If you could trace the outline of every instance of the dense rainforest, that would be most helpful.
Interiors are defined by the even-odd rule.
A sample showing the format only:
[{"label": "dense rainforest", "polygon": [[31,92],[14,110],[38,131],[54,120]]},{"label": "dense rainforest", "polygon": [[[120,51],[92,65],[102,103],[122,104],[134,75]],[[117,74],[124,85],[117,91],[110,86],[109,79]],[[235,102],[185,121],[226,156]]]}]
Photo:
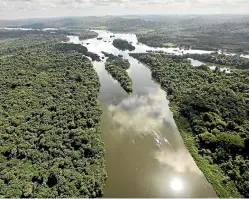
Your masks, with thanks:
[{"label": "dense rainforest", "polygon": [[193,67],[189,60],[185,60],[180,57],[176,57],[160,54],[130,54],[135,58],[148,65],[152,72],[152,77],[161,84],[162,88],[166,91],[175,120],[185,142],[188,148],[202,171],[210,182],[211,182],[219,197],[249,197],[249,132],[249,70],[236,70],[229,74],[225,74],[217,70],[211,71],[207,66]]},{"label": "dense rainforest", "polygon": [[[143,29],[141,28],[134,31],[138,37],[138,41],[147,45],[155,47],[161,47],[168,46],[168,42],[176,46],[187,49],[191,47],[195,49],[208,50],[215,51],[221,49],[231,53],[239,53],[237,54],[245,53],[249,54],[249,44],[248,27],[249,18],[244,16],[213,16],[201,16],[189,17],[182,16],[176,17],[167,17],[162,21],[160,21],[161,25],[157,28],[152,27]],[[157,19],[153,19],[152,22],[156,23]],[[172,22],[168,22],[171,18]]]},{"label": "dense rainforest", "polygon": [[[98,33],[84,30],[88,28],[105,29],[117,32],[131,32],[136,33],[139,42],[152,46],[193,48],[216,51],[220,49],[235,53],[249,53],[248,26],[249,18],[245,16],[173,16],[164,16],[81,17],[77,18],[37,19],[5,21],[0,20],[0,27],[8,27],[59,28],[59,30],[47,31],[34,30],[26,31],[0,29],[0,65],[1,69],[0,80],[0,116],[0,197],[98,197],[102,195],[106,174],[104,168],[104,149],[100,138],[99,119],[101,112],[97,100],[97,96],[99,88],[99,80],[86,56],[99,61],[98,55],[90,52],[84,46],[71,44],[62,44],[61,41],[68,41],[67,35],[77,35],[81,39],[97,37]],[[151,69],[153,78],[158,81],[165,90],[178,127],[187,146],[197,163],[220,197],[249,197],[249,162],[248,158],[249,142],[248,129],[249,131],[248,112],[249,97],[248,86],[248,60],[237,56],[228,56],[215,53],[210,55],[192,55],[193,59],[237,68],[230,74],[222,73],[218,70],[212,71],[206,66],[194,67],[183,57],[176,57],[163,55],[133,54],[135,58],[147,64]],[[132,92],[132,81],[126,71],[129,67],[129,63],[119,57],[109,54],[106,64],[106,68],[113,77],[119,81],[124,89],[128,92]],[[116,47],[122,50],[135,50],[134,46],[126,41],[122,40],[116,43]]]},{"label": "dense rainforest", "polygon": [[181,56],[184,58],[193,58],[193,59],[208,63],[210,63],[222,65],[229,66],[233,68],[240,69],[249,69],[249,59],[241,57],[238,55],[228,55],[216,53],[213,53],[209,54],[188,54]]},{"label": "dense rainforest", "polygon": [[[76,52],[78,47],[71,44],[62,44],[68,50],[60,50],[57,37],[52,37],[47,43],[44,35],[40,37],[36,35],[35,45],[28,45],[23,39],[23,45],[28,47],[21,48],[21,38],[15,38],[19,42],[10,46],[6,45],[7,49],[1,46],[0,65],[1,70],[0,77],[0,197],[42,198],[69,197],[102,197],[106,176],[104,157],[104,147],[100,135],[100,116],[102,112],[99,107],[98,96],[100,85],[99,79],[90,61],[82,53]],[[6,38],[1,43],[15,42]]]},{"label": "dense rainforest", "polygon": [[125,51],[125,50],[134,51],[135,49],[135,47],[130,43],[126,40],[118,39],[114,39],[113,44],[113,46],[120,50]]},{"label": "dense rainforest", "polygon": [[86,56],[90,57],[92,60],[93,61],[101,61],[100,56],[95,53],[91,52],[88,51],[87,47],[81,45],[81,44],[65,43],[59,43],[55,45],[55,48],[60,51],[64,52],[75,51],[81,53]]},{"label": "dense rainforest", "polygon": [[[4,20],[0,20],[0,27],[23,27],[46,28],[62,28],[68,30],[76,30],[77,34],[89,28],[96,29],[105,29],[114,32],[123,32],[136,33],[139,41],[147,45],[156,47],[163,46],[181,46],[187,48],[191,47],[196,49],[211,50],[215,51],[216,50],[223,49],[233,53],[249,53],[249,42],[248,37],[249,25],[249,19],[248,15],[138,15],[131,16],[112,16],[98,17],[94,16],[90,17],[65,18],[43,19]],[[86,34],[85,33],[81,36],[84,38]],[[89,31],[89,34],[94,33]]]},{"label": "dense rainforest", "polygon": [[[22,33],[20,33],[21,35],[16,34],[16,37],[6,36],[8,35],[3,36],[3,38],[0,38],[0,56],[3,55],[12,54],[20,51],[24,51],[28,49],[36,47],[47,44],[53,44],[57,43],[61,41],[68,41],[68,39],[66,36],[57,34],[55,35],[48,35],[47,33],[41,34],[34,34],[34,32],[27,33],[26,31],[25,35],[22,35]],[[0,30],[0,34],[1,36],[1,32]],[[17,32],[19,31],[14,31]]]},{"label": "dense rainforest", "polygon": [[132,86],[132,80],[129,76],[126,70],[127,70],[130,68],[130,64],[128,60],[124,59],[120,56],[115,56],[115,55],[104,52],[101,52],[107,57],[108,57],[105,63],[105,69],[110,73],[113,78],[119,82],[121,86],[127,93],[131,93],[133,91]]}]

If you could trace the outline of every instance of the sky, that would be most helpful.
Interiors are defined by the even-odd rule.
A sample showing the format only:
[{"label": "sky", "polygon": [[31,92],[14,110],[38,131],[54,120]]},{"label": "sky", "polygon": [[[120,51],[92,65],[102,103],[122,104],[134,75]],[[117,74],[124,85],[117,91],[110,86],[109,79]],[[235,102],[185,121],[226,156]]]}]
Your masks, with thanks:
[{"label": "sky", "polygon": [[249,0],[0,0],[0,19],[11,19],[26,18],[49,17],[74,16],[91,16],[114,15],[122,15],[165,14],[247,14],[249,10]]}]

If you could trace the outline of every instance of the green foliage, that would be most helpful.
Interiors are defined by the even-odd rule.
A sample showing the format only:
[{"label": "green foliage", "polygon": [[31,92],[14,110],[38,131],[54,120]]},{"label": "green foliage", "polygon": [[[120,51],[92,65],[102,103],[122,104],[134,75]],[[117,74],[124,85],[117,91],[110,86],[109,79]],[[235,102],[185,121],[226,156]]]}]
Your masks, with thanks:
[{"label": "green foliage", "polygon": [[192,58],[200,61],[212,63],[222,65],[231,66],[237,69],[249,69],[249,59],[241,57],[238,55],[229,55],[214,53],[210,53],[212,54],[188,54],[183,56],[186,58]]},{"label": "green foliage", "polygon": [[226,150],[231,153],[231,152],[238,153],[243,149],[244,149],[244,140],[240,135],[236,134],[221,133],[220,135],[219,133],[217,137],[219,145]]},{"label": "green foliage", "polygon": [[[80,39],[87,39],[92,38],[97,36],[97,33],[93,32],[94,31],[80,30],[82,31],[73,30],[67,31],[69,30],[56,30],[53,32],[48,31],[32,30],[24,30],[26,31],[20,30],[8,30],[0,29],[0,56],[6,54],[10,54],[15,53],[20,51],[24,51],[29,49],[47,44],[49,45],[54,44],[56,44],[63,41],[66,42],[68,41],[67,35],[78,35]],[[71,50],[80,50],[85,52],[85,50],[84,49],[76,48],[78,46],[77,45],[73,47],[69,45],[68,47],[59,44],[59,48],[62,50],[63,47],[67,49],[74,48],[76,49],[72,49]],[[86,52],[88,56],[92,58],[95,62],[95,60],[100,61],[100,58],[95,54],[91,52]],[[37,23],[39,24],[34,24],[28,25],[26,26],[31,26],[35,25],[39,26],[41,24]]]},{"label": "green foliage", "polygon": [[207,131],[203,133],[198,136],[200,144],[203,148],[207,148],[208,150],[208,148],[213,149],[217,146],[218,138],[217,140],[216,136],[211,133],[210,133]]},{"label": "green foliage", "polygon": [[56,50],[60,51],[65,52],[75,51],[83,54],[86,56],[91,57],[92,61],[101,61],[100,56],[94,53],[88,51],[88,49],[84,46],[80,45],[82,44],[65,43],[59,43],[55,45]]},{"label": "green foliage", "polygon": [[37,29],[41,29],[45,28],[44,23],[33,23],[35,24],[31,24],[19,26],[22,28],[28,28]]},{"label": "green foliage", "polygon": [[125,40],[119,39],[114,39],[113,44],[113,46],[120,50],[125,51],[125,50],[134,51],[135,49],[135,48],[132,44]]},{"label": "green foliage", "polygon": [[155,23],[151,21],[143,20],[144,19],[134,18],[131,19],[127,18],[115,17],[113,18],[109,18],[111,19],[107,20],[106,24],[109,30],[115,32],[115,31],[120,32],[128,32],[141,31],[141,29],[146,30],[151,29],[149,28],[154,27]]},{"label": "green foliage", "polygon": [[[240,54],[249,52],[248,31],[248,18],[244,16],[219,16],[215,15],[211,16],[192,16],[181,15],[177,16],[169,16],[154,18],[150,19],[150,23],[148,27],[145,26],[144,30],[142,33],[138,27],[135,31],[137,32],[138,41],[147,45],[155,47],[163,47],[165,43],[172,43],[176,44],[180,48],[188,49],[191,47],[194,49],[198,49],[215,51],[221,49],[222,49],[226,52],[236,53]],[[132,29],[135,25],[130,25]]]},{"label": "green foliage", "polygon": [[165,47],[172,48],[176,47],[176,44],[170,42],[167,42],[163,43],[164,48]]},{"label": "green foliage", "polygon": [[64,52],[56,50],[57,46],[51,45],[38,46],[1,59],[0,66],[1,70],[0,79],[0,197],[33,197],[37,198],[46,197],[100,197],[103,193],[106,176],[104,161],[104,147],[101,140],[99,127],[101,111],[97,100],[100,87],[99,79],[90,61],[77,52],[68,51]]},{"label": "green foliage", "polygon": [[[217,193],[219,197],[224,198],[228,198],[226,197],[232,196],[236,198],[241,198],[241,195],[239,194],[235,185],[230,179],[230,178],[224,175],[222,168],[219,166],[210,162],[210,158],[208,158],[205,154],[201,157],[200,152],[197,147],[195,138],[192,134],[191,129],[187,120],[187,119],[179,115],[179,113],[175,111],[173,111],[175,120],[178,128],[180,132],[186,146],[195,160],[197,165],[203,173],[207,179],[213,186],[214,189]],[[172,103],[171,106],[172,108]]]},{"label": "green foliage", "polygon": [[[52,44],[57,43],[64,40],[65,42],[67,39],[67,37],[63,36],[54,35],[50,35],[45,33],[43,35],[39,34],[34,34],[34,32],[31,32],[31,33],[24,36],[16,35],[20,37],[16,38],[4,38],[1,40],[0,41],[0,56],[6,54],[11,54],[16,53],[22,51],[28,50],[28,49],[40,46],[47,44]],[[1,34],[1,29],[0,31],[0,36]]]},{"label": "green foliage", "polygon": [[[141,16],[125,16],[119,17],[115,16],[97,17],[88,17],[43,19],[13,20],[0,20],[0,25],[1,27],[29,25],[25,27],[39,27],[39,25],[46,27],[62,28],[74,32],[84,40],[88,34],[88,38],[97,37],[97,35],[93,35],[93,32],[86,31],[87,28],[100,29],[105,28],[113,32],[128,32],[137,33],[138,41],[151,46],[157,47],[162,46],[163,48],[164,43],[171,43],[175,44],[179,47],[187,48],[191,47],[195,49],[214,50],[223,49],[233,53],[249,53],[248,28],[248,18],[244,15],[205,15],[165,15]],[[80,33],[84,31],[84,35]]]},{"label": "green foliage", "polygon": [[103,52],[108,58],[106,61],[105,65],[105,69],[112,75],[112,77],[118,81],[123,89],[128,93],[131,93],[132,91],[132,80],[129,76],[126,70],[129,69],[130,65],[129,61],[122,58],[118,56],[115,56],[115,55]]},{"label": "green foliage", "polygon": [[75,51],[80,53],[85,54],[88,52],[88,49],[80,44],[66,43],[59,43],[55,45],[56,50],[64,52]]},{"label": "green foliage", "polygon": [[[188,147],[201,169],[205,174],[207,178],[213,185],[218,195],[222,197],[240,197],[238,192],[245,197],[249,197],[249,192],[246,188],[248,183],[248,179],[241,178],[249,167],[248,145],[249,135],[249,110],[249,85],[246,78],[248,75],[248,70],[238,70],[234,71],[230,74],[226,74],[215,71],[207,70],[201,70],[197,67],[192,67],[190,62],[181,57],[171,56],[160,54],[131,54],[131,55],[149,66],[152,72],[152,76],[156,81],[160,82],[163,89],[167,91],[170,102],[170,106],[174,108],[174,113],[177,124]],[[219,168],[219,179],[213,179],[216,178],[215,170]],[[186,125],[182,129],[182,117]],[[224,166],[227,162],[231,162],[231,166]],[[187,137],[184,133],[188,133]]]}]

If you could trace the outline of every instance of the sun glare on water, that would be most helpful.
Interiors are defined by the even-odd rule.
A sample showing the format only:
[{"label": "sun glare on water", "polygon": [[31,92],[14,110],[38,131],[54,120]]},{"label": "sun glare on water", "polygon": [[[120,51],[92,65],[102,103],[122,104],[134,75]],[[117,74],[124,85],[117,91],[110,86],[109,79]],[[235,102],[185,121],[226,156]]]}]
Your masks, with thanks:
[{"label": "sun glare on water", "polygon": [[177,177],[173,178],[170,182],[170,188],[174,191],[179,192],[183,190],[184,189],[184,185],[183,182],[178,178]]}]

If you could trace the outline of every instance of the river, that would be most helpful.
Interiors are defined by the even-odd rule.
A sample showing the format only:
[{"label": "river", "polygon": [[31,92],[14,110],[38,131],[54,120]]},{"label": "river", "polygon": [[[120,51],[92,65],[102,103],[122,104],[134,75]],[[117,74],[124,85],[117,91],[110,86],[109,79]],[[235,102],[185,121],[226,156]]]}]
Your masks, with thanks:
[{"label": "river", "polygon": [[[166,52],[173,52],[178,53],[177,49],[170,48],[156,49],[137,43],[136,35],[132,34],[116,34],[114,38],[110,38],[112,33],[105,31],[96,31],[103,40],[92,39],[81,41],[76,37],[70,37],[70,42],[77,43],[81,43],[88,48],[89,51],[102,55],[101,51],[105,51],[116,55],[121,54],[130,62],[131,66],[128,72],[133,81],[133,93],[129,95],[122,89],[118,82],[114,80],[107,72],[104,66],[104,62],[93,62],[95,69],[99,76],[101,84],[99,99],[103,113],[101,117],[101,125],[102,137],[105,144],[106,152],[106,167],[108,176],[104,193],[104,197],[115,197],[119,198],[128,197],[140,198],[145,197],[217,197],[215,192],[195,163],[192,157],[186,148],[174,121],[172,113],[169,108],[169,102],[166,98],[166,93],[151,78],[151,72],[146,66],[140,63],[129,55],[127,51],[120,51],[112,46],[113,39],[117,38],[125,39],[133,43],[137,49],[133,52],[146,52],[146,50],[162,50]],[[189,50],[185,53],[198,52],[193,50]],[[204,53],[208,51],[199,51],[199,53]]]}]

